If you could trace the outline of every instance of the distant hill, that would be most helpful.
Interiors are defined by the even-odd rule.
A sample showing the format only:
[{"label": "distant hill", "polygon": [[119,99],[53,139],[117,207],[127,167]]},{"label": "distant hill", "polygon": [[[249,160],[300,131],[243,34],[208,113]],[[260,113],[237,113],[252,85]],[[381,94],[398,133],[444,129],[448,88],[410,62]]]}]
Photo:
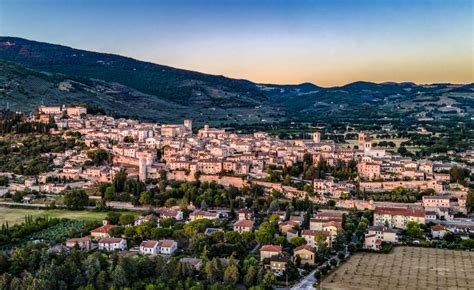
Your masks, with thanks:
[{"label": "distant hill", "polygon": [[10,107],[20,110],[29,110],[39,103],[56,104],[84,102],[97,105],[116,115],[161,121],[179,121],[184,118],[192,118],[201,122],[242,123],[269,122],[288,120],[320,120],[328,118],[339,120],[363,118],[399,118],[430,110],[440,114],[451,113],[453,104],[459,114],[472,114],[473,84],[463,86],[447,84],[419,85],[412,83],[384,83],[356,82],[339,87],[325,88],[309,83],[294,85],[257,84],[252,82],[174,68],[121,56],[76,49],[64,46],[11,37],[0,37],[0,85],[2,97],[0,104],[8,102]]}]

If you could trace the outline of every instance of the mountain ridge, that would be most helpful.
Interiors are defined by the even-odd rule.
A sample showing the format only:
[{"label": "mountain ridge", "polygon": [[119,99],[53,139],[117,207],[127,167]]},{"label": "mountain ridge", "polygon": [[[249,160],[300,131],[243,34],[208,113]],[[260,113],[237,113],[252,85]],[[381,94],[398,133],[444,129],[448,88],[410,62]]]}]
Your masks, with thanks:
[{"label": "mountain ridge", "polygon": [[[410,114],[423,110],[408,107],[415,101],[431,109],[444,106],[441,98],[448,94],[452,103],[460,103],[462,112],[471,112],[472,105],[473,84],[462,85],[456,84],[438,84],[420,85],[408,82],[397,83],[391,82],[378,83],[363,81],[358,81],[335,87],[323,87],[307,82],[299,84],[262,84],[243,79],[236,79],[157,64],[119,55],[95,52],[59,45],[13,37],[0,37],[0,57],[2,70],[0,76],[7,75],[36,94],[40,94],[49,102],[77,100],[81,99],[80,95],[69,96],[70,92],[56,90],[60,85],[64,87],[66,82],[76,90],[84,93],[82,101],[104,106],[108,110],[117,114],[161,121],[166,121],[188,117],[204,122],[276,122],[288,120],[327,118],[346,119],[350,116],[365,118],[367,109],[372,110],[373,118],[400,117],[401,113],[393,113],[395,109],[401,112],[400,106],[405,107]],[[37,104],[38,97],[24,95],[24,89],[7,92],[9,101],[17,104],[17,108],[30,107],[15,100],[14,94],[23,100],[29,96],[32,104]],[[37,81],[54,93],[36,91],[26,80]],[[37,73],[54,74],[55,78],[40,81]],[[29,68],[36,79],[25,77]],[[3,86],[8,83],[8,78],[3,81]],[[427,102],[434,102],[430,106]]]}]

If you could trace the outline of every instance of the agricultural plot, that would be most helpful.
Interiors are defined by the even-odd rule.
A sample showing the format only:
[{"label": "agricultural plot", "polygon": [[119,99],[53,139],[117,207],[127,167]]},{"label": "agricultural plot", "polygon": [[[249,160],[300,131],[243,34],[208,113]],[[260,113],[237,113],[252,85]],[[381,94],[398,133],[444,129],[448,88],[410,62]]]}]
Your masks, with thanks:
[{"label": "agricultural plot", "polygon": [[474,252],[469,252],[440,249],[409,247],[396,247],[391,254],[360,253],[355,255],[335,271],[325,278],[322,282],[322,289],[471,289],[474,284]]},{"label": "agricultural plot", "polygon": [[56,243],[61,242],[70,237],[79,235],[86,230],[85,223],[84,221],[74,220],[64,220],[57,224],[40,231],[32,234],[26,239],[31,241],[38,240],[50,243]]},{"label": "agricultural plot", "polygon": [[[14,208],[0,207],[0,225],[7,223],[10,225],[21,223],[25,221],[25,216],[39,217],[60,218],[65,218],[75,220],[101,220],[105,218],[108,212],[82,211],[75,211],[63,209],[46,210],[42,209],[24,208]],[[127,211],[126,214],[132,214],[137,216],[140,214],[139,212]]]}]

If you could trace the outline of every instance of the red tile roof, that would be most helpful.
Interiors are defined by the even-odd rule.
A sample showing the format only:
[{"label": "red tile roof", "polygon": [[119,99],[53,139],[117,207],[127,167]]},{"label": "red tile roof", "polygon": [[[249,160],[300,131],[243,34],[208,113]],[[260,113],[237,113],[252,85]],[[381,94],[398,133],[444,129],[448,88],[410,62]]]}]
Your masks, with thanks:
[{"label": "red tile roof", "polygon": [[100,227],[95,229],[91,230],[91,233],[108,233],[108,231],[114,227],[116,226],[113,225],[104,225]]},{"label": "red tile roof", "polygon": [[260,251],[275,252],[282,252],[282,246],[278,245],[263,245],[260,250]]},{"label": "red tile roof", "polygon": [[313,247],[309,245],[303,245],[301,246],[300,246],[294,249],[294,251],[295,253],[301,250],[305,250],[309,251],[313,253],[316,253],[316,249]]},{"label": "red tile roof", "polygon": [[445,230],[445,227],[439,224],[432,226],[431,229],[433,231],[440,231]]},{"label": "red tile roof", "polygon": [[236,221],[233,225],[237,227],[253,227],[254,223],[254,221],[250,220],[238,220],[240,221]]},{"label": "red tile roof", "polygon": [[166,239],[168,240],[160,240],[159,243],[160,241],[160,246],[166,248],[172,247],[175,242],[176,241],[172,240]]},{"label": "red tile roof", "polygon": [[402,216],[425,217],[425,212],[423,208],[407,208],[387,207],[376,207],[375,210],[375,214],[382,215]]},{"label": "red tile roof", "polygon": [[313,236],[317,234],[321,234],[325,236],[330,236],[331,234],[331,232],[329,231],[310,230],[303,230],[301,234],[302,236],[307,235]]},{"label": "red tile roof", "polygon": [[140,246],[146,248],[153,248],[157,246],[159,242],[156,240],[146,240],[148,241],[143,241]]}]

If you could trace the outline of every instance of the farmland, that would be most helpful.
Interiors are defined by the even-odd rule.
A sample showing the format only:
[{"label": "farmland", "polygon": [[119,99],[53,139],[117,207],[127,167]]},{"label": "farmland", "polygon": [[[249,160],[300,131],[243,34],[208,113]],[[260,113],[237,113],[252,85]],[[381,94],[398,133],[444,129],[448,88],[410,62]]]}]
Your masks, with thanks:
[{"label": "farmland", "polygon": [[63,220],[57,224],[40,231],[36,232],[29,236],[26,240],[39,240],[46,241],[52,243],[59,243],[68,238],[74,236],[79,235],[84,232],[91,229],[90,225],[86,225],[85,221],[75,220]]},{"label": "farmland", "polygon": [[[74,211],[62,209],[46,210],[42,209],[10,208],[4,207],[0,207],[0,224],[4,224],[8,222],[9,226],[10,225],[16,224],[24,222],[25,216],[29,215],[35,217],[42,217],[46,216],[50,218],[65,218],[75,220],[101,220],[105,218],[108,212],[82,211]],[[139,215],[139,212],[127,211],[127,213],[135,215]]]},{"label": "farmland", "polygon": [[441,249],[408,247],[397,247],[389,254],[358,253],[324,279],[322,283],[322,289],[449,289],[469,289],[474,283],[474,252],[467,252]]}]

